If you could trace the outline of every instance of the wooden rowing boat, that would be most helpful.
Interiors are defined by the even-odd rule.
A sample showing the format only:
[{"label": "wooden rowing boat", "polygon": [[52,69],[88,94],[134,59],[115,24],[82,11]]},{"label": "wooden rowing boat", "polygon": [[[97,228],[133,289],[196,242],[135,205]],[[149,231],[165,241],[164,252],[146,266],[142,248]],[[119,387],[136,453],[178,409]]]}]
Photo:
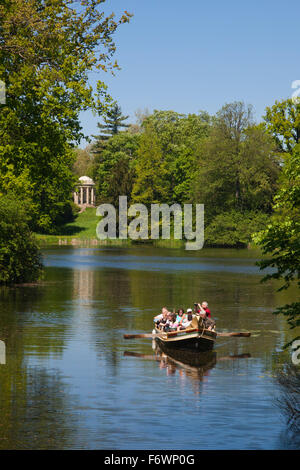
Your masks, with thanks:
[{"label": "wooden rowing boat", "polygon": [[144,338],[155,339],[160,346],[163,346],[168,348],[202,352],[213,350],[215,340],[219,337],[251,337],[251,332],[217,332],[213,329],[207,329],[204,324],[202,317],[198,315],[194,315],[190,327],[182,330],[168,331],[164,331],[156,327],[155,328],[152,333],[124,334],[124,339],[135,339]]},{"label": "wooden rowing boat", "polygon": [[165,347],[169,347],[173,349],[184,349],[198,351],[207,351],[212,350],[217,336],[217,334],[214,330],[206,329],[203,325],[203,319],[199,316],[194,316],[193,320],[189,328],[182,330],[180,330],[165,332],[155,327],[155,338],[159,345]]}]

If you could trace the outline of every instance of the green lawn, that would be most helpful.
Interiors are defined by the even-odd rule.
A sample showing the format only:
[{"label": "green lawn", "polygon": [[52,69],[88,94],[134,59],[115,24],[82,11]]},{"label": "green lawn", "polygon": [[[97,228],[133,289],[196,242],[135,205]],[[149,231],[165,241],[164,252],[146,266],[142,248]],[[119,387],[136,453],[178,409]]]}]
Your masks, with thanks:
[{"label": "green lawn", "polygon": [[96,215],[96,209],[90,207],[81,213],[76,217],[75,221],[67,224],[62,228],[62,235],[70,235],[74,238],[87,239],[97,238],[96,235],[96,228],[98,223],[100,219]]},{"label": "green lawn", "polygon": [[[71,223],[69,223],[61,227],[59,232],[55,235],[35,234],[41,246],[42,245],[79,245],[84,244],[122,246],[127,246],[133,243],[145,243],[144,241],[137,242],[133,242],[129,239],[125,240],[114,239],[108,240],[101,240],[97,239],[96,228],[100,218],[96,216],[96,208],[86,208],[86,210],[77,215],[76,219]],[[184,246],[182,240],[155,240],[154,242],[149,240],[146,243],[150,243],[157,247],[180,248]]]},{"label": "green lawn", "polygon": [[63,226],[56,235],[35,234],[38,240],[41,244],[78,244],[90,241],[98,242],[100,244],[113,244],[115,245],[128,244],[129,241],[125,240],[107,240],[101,241],[97,239],[96,228],[100,218],[96,216],[96,208],[86,208],[86,210],[79,214],[74,221]]}]

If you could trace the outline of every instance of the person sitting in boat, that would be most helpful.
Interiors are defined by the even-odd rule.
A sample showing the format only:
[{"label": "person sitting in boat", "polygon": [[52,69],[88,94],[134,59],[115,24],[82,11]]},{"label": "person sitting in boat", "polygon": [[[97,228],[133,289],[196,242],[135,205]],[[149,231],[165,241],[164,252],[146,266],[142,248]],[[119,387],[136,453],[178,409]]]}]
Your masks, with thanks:
[{"label": "person sitting in boat", "polygon": [[208,309],[208,304],[205,300],[203,303],[202,301],[201,308],[205,311],[206,315],[206,318],[210,318],[211,320],[211,312],[209,308]]},{"label": "person sitting in boat", "polygon": [[208,307],[208,303],[205,301],[203,301],[202,304],[198,303],[197,313],[200,314],[205,315],[206,318],[211,318],[211,312],[209,308]]},{"label": "person sitting in boat", "polygon": [[190,326],[193,319],[192,309],[190,308],[188,308],[186,313],[180,324],[183,329],[185,329],[189,327]]},{"label": "person sitting in boat", "polygon": [[167,319],[168,311],[166,307],[163,307],[162,309],[162,313],[154,317],[154,321],[157,325],[161,322],[166,323]]},{"label": "person sitting in boat", "polygon": [[178,329],[179,325],[176,319],[176,317],[177,317],[175,313],[168,313],[168,318],[166,323],[163,329],[167,332],[170,331],[175,331]]},{"label": "person sitting in boat", "polygon": [[208,308],[208,304],[205,300],[201,305],[199,303],[198,306],[199,308],[198,313],[203,319],[205,328],[209,329],[210,330],[214,330],[216,325],[214,320],[212,320],[210,311]]},{"label": "person sitting in boat", "polygon": [[180,308],[178,311],[176,319],[180,326],[184,320],[186,316],[184,313],[184,309]]},{"label": "person sitting in boat", "polygon": [[177,315],[176,320],[178,324],[178,328],[176,329],[186,329],[191,324],[192,320],[192,309],[187,309],[187,313],[185,314],[183,308],[179,309]]}]

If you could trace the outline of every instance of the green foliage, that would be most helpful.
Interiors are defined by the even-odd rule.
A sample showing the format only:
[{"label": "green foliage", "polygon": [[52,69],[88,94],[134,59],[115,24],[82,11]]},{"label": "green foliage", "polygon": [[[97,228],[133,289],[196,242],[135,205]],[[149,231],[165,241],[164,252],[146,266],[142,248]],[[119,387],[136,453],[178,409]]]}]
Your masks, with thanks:
[{"label": "green foliage", "polygon": [[162,154],[161,158],[164,163],[164,169],[165,179],[164,186],[167,191],[162,202],[173,202],[182,203],[190,201],[192,192],[192,184],[194,175],[196,168],[196,150],[199,145],[208,132],[210,120],[209,114],[201,111],[198,115],[194,114],[185,115],[177,113],[173,111],[159,111],[155,110],[153,114],[147,117],[143,122],[144,129],[151,125],[152,130],[152,134],[160,147]]},{"label": "green foliage", "polygon": [[74,174],[76,175],[77,179],[82,176],[91,176],[93,168],[94,160],[94,155],[92,154],[90,146],[89,146],[84,149],[80,149],[80,148],[75,149],[76,160],[74,161],[73,170]]},{"label": "green foliage", "polygon": [[35,239],[29,228],[30,215],[28,213],[28,206],[22,201],[17,199],[15,195],[0,197],[0,284],[8,284],[34,281],[38,279],[42,269],[41,256]]},{"label": "green foliage", "polygon": [[88,82],[88,73],[93,70],[111,70],[118,67],[112,60],[116,47],[112,38],[119,24],[129,21],[130,14],[125,13],[119,21],[114,21],[114,15],[105,16],[99,8],[104,0],[82,1],[80,7],[71,0],[59,0],[50,2],[46,0],[14,0],[0,4],[0,79],[6,83],[6,105],[0,106],[0,195],[12,190],[21,197],[26,197],[32,201],[32,223],[34,228],[46,232],[53,232],[56,221],[64,211],[69,200],[76,180],[72,172],[74,160],[73,143],[79,142],[83,135],[81,129],[79,118],[80,111],[91,108],[100,113],[105,111],[111,101],[103,82],[98,81],[96,95]]},{"label": "green foliage", "polygon": [[293,150],[294,146],[300,143],[300,105],[299,101],[288,99],[280,102],[276,101],[274,105],[266,108],[266,114],[264,117],[266,125],[266,128],[270,134],[274,137],[278,147],[282,151],[286,151],[290,152]]},{"label": "green foliage", "polygon": [[151,124],[148,124],[140,139],[140,143],[138,151],[138,159],[135,167],[136,177],[132,191],[132,200],[136,203],[142,203],[148,206],[153,203],[159,203],[167,200],[169,187],[166,178],[167,173],[166,162],[164,161],[163,154],[158,138]]},{"label": "green foliage", "polygon": [[247,107],[242,103],[238,102],[223,106],[210,129],[208,137],[200,144],[198,152],[198,169],[195,176],[194,187],[194,202],[204,202],[207,216],[211,218],[220,213],[235,210],[239,212],[250,211],[261,211],[271,213],[272,199],[276,189],[278,176],[280,170],[272,138],[266,134],[262,126],[253,125],[251,108]]},{"label": "green foliage", "polygon": [[119,195],[127,195],[130,202],[131,193],[135,174],[135,164],[139,143],[140,136],[136,134],[131,134],[126,132],[122,132],[115,135],[108,140],[104,149],[99,154],[95,153],[95,163],[92,170],[92,176],[96,184],[96,188],[97,200],[101,202],[108,202],[118,207],[118,199]]},{"label": "green foliage", "polygon": [[[80,207],[76,205],[73,201],[68,201],[61,209],[61,211],[59,212],[54,220],[55,226],[55,232],[63,225],[74,221],[77,215],[80,210]],[[51,233],[54,233],[54,230],[52,230]]]},{"label": "green foliage", "polygon": [[253,233],[266,227],[270,219],[268,215],[260,212],[238,212],[233,210],[229,212],[225,212],[214,217],[205,230],[205,246],[212,246],[244,247],[248,245],[252,238]]},{"label": "green foliage", "polygon": [[[122,128],[128,128],[132,127],[128,124],[125,124],[124,121],[128,119],[128,116],[123,116],[122,114],[121,107],[117,103],[113,103],[115,104],[105,112],[103,118],[105,124],[98,123],[97,125],[101,132],[99,136],[93,136],[95,140],[94,141],[91,148],[91,152],[95,159],[96,165],[102,162],[102,155],[106,148],[108,143],[108,140],[118,134]],[[126,166],[125,162],[121,159],[122,163],[120,165],[126,172]],[[100,198],[103,198],[103,192],[100,187]],[[97,176],[94,171],[94,178],[97,179]],[[116,159],[113,157],[114,161]],[[107,151],[110,152],[110,149]],[[106,156],[103,158],[106,159]]]},{"label": "green foliage", "polygon": [[123,122],[128,119],[129,116],[123,116],[121,108],[116,102],[111,108],[107,110],[103,117],[104,122],[105,124],[98,123],[98,128],[101,130],[102,134],[96,138],[99,140],[104,140],[119,133],[120,129],[129,127],[129,125]]},{"label": "green foliage", "polygon": [[[260,245],[264,254],[271,256],[270,258],[260,261],[259,265],[261,269],[265,269],[269,267],[274,268],[275,272],[264,277],[264,281],[271,279],[278,279],[284,282],[279,290],[287,289],[294,280],[300,289],[300,279],[299,275],[300,271],[300,145],[295,146],[291,155],[287,154],[285,158],[278,194],[276,195],[274,208],[275,212],[272,223],[268,225],[267,229],[255,235],[254,241]],[[300,302],[297,302],[280,308],[274,313],[282,313],[286,316],[289,323],[292,328],[300,325]]]}]

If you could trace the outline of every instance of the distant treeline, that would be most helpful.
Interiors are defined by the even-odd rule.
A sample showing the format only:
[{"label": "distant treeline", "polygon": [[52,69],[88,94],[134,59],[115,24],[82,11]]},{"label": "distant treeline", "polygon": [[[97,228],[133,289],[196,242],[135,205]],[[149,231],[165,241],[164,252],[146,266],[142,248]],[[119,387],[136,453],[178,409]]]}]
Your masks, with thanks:
[{"label": "distant treeline", "polygon": [[276,106],[266,111],[266,116],[263,123],[258,124],[254,123],[252,107],[241,102],[225,104],[214,117],[203,111],[196,114],[183,115],[173,111],[155,111],[151,114],[147,113],[139,113],[137,124],[131,125],[124,124],[128,116],[122,116],[121,109],[116,104],[110,114],[105,117],[104,124],[98,124],[101,132],[85,150],[78,150],[74,170],[79,177],[85,174],[92,177],[96,183],[97,203],[109,202],[117,208],[119,195],[127,195],[129,203],[142,203],[148,206],[153,203],[203,203],[205,207],[205,239],[207,245],[238,246],[246,246],[251,240],[251,235],[266,226],[272,212],[273,199],[278,187],[278,180],[283,160],[283,151],[272,127],[272,122],[277,116]]}]

